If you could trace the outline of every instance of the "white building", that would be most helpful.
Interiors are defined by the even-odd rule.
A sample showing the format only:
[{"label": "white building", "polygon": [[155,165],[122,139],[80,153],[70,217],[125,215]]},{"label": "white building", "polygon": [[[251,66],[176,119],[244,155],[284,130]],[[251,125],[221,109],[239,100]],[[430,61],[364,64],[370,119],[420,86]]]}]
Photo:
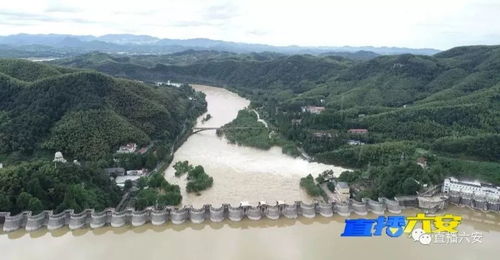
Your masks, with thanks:
[{"label": "white building", "polygon": [[142,176],[117,176],[115,179],[115,181],[116,185],[122,188],[125,186],[125,182],[128,180],[132,181],[133,182],[137,181]]},{"label": "white building", "polygon": [[143,169],[139,170],[130,170],[126,171],[126,174],[124,175],[131,176],[143,176],[147,174],[147,170],[146,169]]},{"label": "white building", "polygon": [[166,82],[155,82],[156,87],[157,86],[161,86],[163,85],[176,87],[178,88],[182,86],[182,83],[176,83],[172,82],[169,80]]},{"label": "white building", "polygon": [[489,184],[481,183],[477,181],[462,181],[457,179],[453,177],[450,177],[445,179],[443,184],[442,191],[444,193],[454,192],[465,193],[473,194],[475,196],[482,197],[486,197],[500,199],[500,187]]},{"label": "white building", "polygon": [[345,201],[349,200],[350,196],[350,190],[349,185],[345,182],[337,182],[335,185],[335,190],[334,192],[336,196],[341,200],[339,201]]},{"label": "white building", "polygon": [[121,154],[129,153],[133,153],[135,152],[137,148],[137,144],[135,143],[130,143],[123,146],[120,146],[120,147],[117,152],[118,153],[123,153]]},{"label": "white building", "polygon": [[312,114],[319,114],[326,109],[324,108],[326,107],[318,106],[305,106],[301,108],[302,110],[302,112],[308,112]]},{"label": "white building", "polygon": [[3,164],[1,162],[0,165],[0,169],[3,168]]},{"label": "white building", "polygon": [[365,143],[358,140],[348,140],[348,144],[351,145],[364,145]]},{"label": "white building", "polygon": [[169,86],[173,86],[178,88],[181,87],[182,84],[181,83],[177,83],[171,82],[169,79],[167,82],[168,87]]},{"label": "white building", "polygon": [[59,150],[57,153],[56,151],[53,162],[58,162],[65,163],[67,162],[66,159],[65,160],[61,152]]}]

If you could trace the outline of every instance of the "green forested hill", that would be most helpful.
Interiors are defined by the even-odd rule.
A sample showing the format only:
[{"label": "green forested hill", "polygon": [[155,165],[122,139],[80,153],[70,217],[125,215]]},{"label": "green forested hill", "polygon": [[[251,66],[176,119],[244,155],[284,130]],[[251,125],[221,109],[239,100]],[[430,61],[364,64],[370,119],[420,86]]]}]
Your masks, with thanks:
[{"label": "green forested hill", "polygon": [[29,81],[29,82],[49,77],[57,76],[62,74],[58,69],[58,68],[40,63],[35,63],[25,60],[4,59],[0,63],[0,72],[7,75],[19,80],[25,81]]},{"label": "green forested hill", "polygon": [[61,151],[70,158],[81,160],[97,160],[114,151],[119,145],[129,142],[136,142],[141,145],[147,144],[152,140],[158,139],[172,141],[183,128],[185,120],[195,116],[190,108],[194,103],[188,100],[189,90],[163,87],[155,88],[138,82],[112,78],[101,73],[66,69],[22,60],[0,60],[0,152],[5,158],[14,155],[30,155],[38,151]]},{"label": "green forested hill", "polygon": [[[133,61],[96,63],[89,67],[111,74],[152,81],[170,80],[205,83],[209,83],[229,88],[251,99],[253,104],[270,123],[276,127],[281,135],[301,146],[311,155],[322,161],[361,169],[363,178],[375,180],[369,171],[383,173],[376,176],[388,176],[402,168],[393,164],[414,163],[417,157],[427,157],[432,167],[420,178],[417,171],[408,173],[406,184],[411,186],[413,178],[422,182],[436,182],[447,174],[469,176],[500,184],[500,46],[467,46],[459,47],[430,56],[404,54],[400,55],[381,56],[365,61],[355,61],[339,57],[321,57],[306,55],[282,56],[262,61],[247,59],[230,60],[218,59],[185,65],[159,64],[147,67]],[[301,112],[301,107],[307,105],[323,106],[327,109],[318,115]],[[366,128],[370,134],[363,136],[347,134],[349,128]],[[329,132],[331,137],[319,139],[312,134],[318,131]],[[348,145],[348,141],[353,139],[367,143],[361,146]],[[374,189],[374,194],[385,195],[384,191]],[[395,185],[401,185],[406,179],[395,181]],[[291,124],[295,120],[301,119],[300,123]]]},{"label": "green forested hill", "polygon": [[[303,92],[312,88],[316,83],[324,80],[344,69],[356,62],[344,58],[331,56],[325,57],[319,57],[308,55],[285,56],[267,53],[248,55],[240,55],[236,54],[216,56],[209,59],[200,58],[199,62],[192,61],[189,65],[177,65],[185,59],[184,55],[169,55],[174,61],[164,63],[159,57],[150,57],[149,62],[157,61],[154,66],[142,66],[148,58],[143,56],[135,56],[118,58],[107,54],[93,53],[69,59],[52,61],[53,63],[65,66],[84,68],[90,68],[116,76],[147,81],[162,81],[171,80],[206,83],[221,85],[230,85],[237,87],[256,89],[275,88],[273,89],[288,91],[293,88],[295,92]],[[175,61],[176,57],[181,61]],[[196,57],[200,55],[198,52]]]}]

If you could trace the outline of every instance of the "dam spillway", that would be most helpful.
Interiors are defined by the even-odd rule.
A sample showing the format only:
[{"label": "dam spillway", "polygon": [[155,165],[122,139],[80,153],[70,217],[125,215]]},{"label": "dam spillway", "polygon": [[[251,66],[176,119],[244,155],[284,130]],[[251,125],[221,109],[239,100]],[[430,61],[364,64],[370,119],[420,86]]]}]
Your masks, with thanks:
[{"label": "dam spillway", "polygon": [[[255,206],[247,205],[233,206],[229,204],[223,204],[219,207],[208,204],[200,208],[189,206],[178,208],[169,206],[162,209],[157,209],[150,207],[143,210],[136,210],[128,209],[118,212],[112,207],[99,212],[89,208],[76,214],[72,209],[57,213],[47,210],[35,215],[28,210],[15,215],[5,212],[0,212],[0,221],[3,225],[3,231],[10,232],[24,228],[28,233],[45,227],[49,230],[54,230],[67,226],[72,230],[88,227],[95,229],[105,226],[118,227],[129,225],[136,227],[150,223],[154,225],[163,225],[169,222],[176,225],[189,221],[195,224],[199,224],[206,221],[215,222],[221,222],[227,219],[236,222],[246,218],[255,221],[266,219],[279,221],[281,217],[292,219],[300,217],[313,218],[318,216],[331,217],[336,213],[343,216],[348,215],[352,212],[360,212],[351,205],[337,207],[334,203],[317,202],[311,203],[305,203],[301,201],[297,201],[291,204],[281,203],[270,204],[260,203]],[[380,208],[374,208],[374,212],[380,213]]]},{"label": "dam spillway", "polygon": [[449,203],[472,208],[478,210],[496,212],[500,211],[500,202],[481,198],[472,198],[462,195],[464,194],[453,194],[438,201],[424,197],[412,196],[396,197],[392,200],[387,198],[380,198],[376,200],[365,198],[360,201],[352,199],[344,203],[330,203],[322,202],[306,203],[299,201],[289,204],[280,201],[273,204],[262,202],[255,206],[247,205],[233,206],[229,204],[223,204],[219,207],[208,204],[198,208],[187,206],[180,208],[169,206],[162,209],[157,209],[150,207],[143,210],[126,209],[118,212],[113,208],[109,208],[102,211],[96,211],[92,209],[87,209],[76,214],[72,209],[57,213],[47,210],[35,215],[30,211],[25,211],[12,216],[9,212],[0,212],[0,222],[3,226],[3,231],[10,232],[24,228],[28,233],[45,227],[49,230],[54,230],[67,226],[72,230],[89,227],[94,229],[106,226],[119,227],[130,225],[135,227],[150,223],[157,226],[170,223],[177,225],[190,221],[191,223],[198,224],[208,221],[213,222],[221,222],[227,219],[234,222],[240,221],[245,218],[255,221],[266,219],[278,221],[281,217],[289,219],[294,219],[299,217],[312,218],[320,216],[325,217],[331,217],[337,214],[344,217],[348,217],[353,213],[359,216],[364,216],[371,212],[377,215],[382,215],[386,213],[399,214],[406,208],[418,208],[426,210],[438,208],[442,209]]}]

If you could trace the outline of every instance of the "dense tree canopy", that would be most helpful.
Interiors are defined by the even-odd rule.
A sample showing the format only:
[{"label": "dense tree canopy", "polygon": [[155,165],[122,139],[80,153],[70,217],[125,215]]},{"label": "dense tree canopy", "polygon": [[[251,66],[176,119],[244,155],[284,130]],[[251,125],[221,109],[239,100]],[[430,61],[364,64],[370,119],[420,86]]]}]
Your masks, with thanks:
[{"label": "dense tree canopy", "polygon": [[95,72],[68,70],[32,62],[17,60],[0,60],[0,123],[0,154],[9,155],[13,153],[32,155],[41,150],[61,151],[67,156],[81,160],[96,160],[115,151],[119,146],[129,142],[134,142],[140,145],[148,144],[151,140],[163,140],[172,142],[186,127],[186,123],[204,111],[204,99],[189,88],[160,87],[156,88],[137,82],[117,79]]},{"label": "dense tree canopy", "polygon": [[15,213],[25,210],[31,210],[36,213],[46,209],[51,209],[58,212],[67,209],[74,209],[76,213],[88,208],[93,208],[97,210],[115,206],[121,198],[121,192],[117,186],[109,180],[109,178],[98,169],[80,166],[70,163],[57,163],[37,161],[38,162],[23,163],[18,165],[0,169],[0,211],[8,211]]},{"label": "dense tree canopy", "polygon": [[[307,55],[267,57],[263,61],[241,56],[237,59],[215,58],[178,66],[173,62],[166,63],[157,57],[148,66],[144,66],[144,57],[139,61],[94,62],[83,57],[89,67],[115,75],[126,75],[132,78],[151,81],[171,79],[212,84],[226,87],[252,100],[251,106],[258,109],[261,115],[276,132],[276,136],[286,138],[288,142],[278,142],[287,148],[299,146],[315,159],[356,169],[350,176],[359,187],[366,188],[366,195],[374,197],[413,193],[424,184],[430,185],[441,181],[447,175],[462,176],[500,184],[500,161],[498,139],[500,126],[500,46],[469,46],[456,48],[430,56],[404,54],[400,55],[380,56],[364,61],[357,61],[333,57],[318,57]],[[234,142],[266,149],[274,144],[263,128],[249,131],[227,131],[226,136]],[[250,112],[242,112],[231,125],[248,125],[257,123]],[[326,109],[319,114],[304,113],[300,110],[304,106],[322,106]],[[428,167],[420,169],[415,163],[421,156],[428,160]],[[367,129],[368,133],[361,135],[347,133],[352,128]],[[64,61],[76,66],[80,64]],[[377,184],[386,190],[378,189]]]}]

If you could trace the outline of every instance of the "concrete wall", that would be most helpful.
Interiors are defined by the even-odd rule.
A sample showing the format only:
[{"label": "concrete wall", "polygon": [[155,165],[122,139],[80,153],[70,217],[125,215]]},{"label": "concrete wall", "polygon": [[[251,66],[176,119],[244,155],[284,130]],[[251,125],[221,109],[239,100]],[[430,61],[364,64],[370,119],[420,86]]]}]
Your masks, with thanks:
[{"label": "concrete wall", "polygon": [[[346,217],[352,213],[362,216],[370,212],[381,215],[387,210],[392,213],[399,214],[405,207],[417,207],[419,203],[417,196],[409,196],[405,197],[396,197],[394,201],[381,197],[377,201],[366,198],[361,201],[351,200],[347,203],[340,204],[319,202],[309,204],[300,201],[290,204],[283,203],[267,204],[263,203],[256,206],[233,206],[226,204],[216,207],[207,204],[200,208],[195,208],[188,206],[182,208],[168,207],[161,209],[148,208],[141,211],[137,211],[129,209],[117,212],[112,207],[99,212],[89,209],[79,213],[69,210],[56,214],[51,211],[44,211],[39,214],[35,215],[28,211],[12,216],[10,213],[0,212],[0,217],[3,222],[3,231],[10,232],[23,228],[27,231],[34,231],[44,227],[50,230],[61,228],[67,226],[72,230],[86,227],[97,228],[109,225],[113,227],[121,227],[126,225],[139,226],[149,223],[156,225],[163,225],[169,221],[174,224],[181,224],[188,220],[194,223],[201,223],[209,220],[213,222],[220,222],[227,219],[231,221],[240,221],[246,217],[251,220],[259,220],[263,218],[276,220],[282,217],[293,219],[301,216],[311,218],[320,215],[324,217],[330,217],[336,214]],[[462,206],[468,206],[478,210],[500,211],[500,201],[492,201],[487,198],[474,198],[461,194],[448,194],[448,202]]]},{"label": "concrete wall", "polygon": [[332,217],[334,213],[333,206],[333,204],[331,203],[327,203],[321,202],[316,205],[317,213],[324,217]]},{"label": "concrete wall", "polygon": [[485,211],[500,212],[500,200],[493,199],[485,197],[475,196],[469,193],[451,192],[447,194],[448,198],[447,202],[460,206],[465,206],[473,209]]},{"label": "concrete wall", "polygon": [[367,215],[368,213],[367,206],[365,201],[357,201],[353,199],[351,199],[350,202],[350,206],[352,211],[358,215]]},{"label": "concrete wall", "polygon": [[232,221],[240,221],[243,219],[244,215],[244,211],[243,207],[232,207],[230,204],[228,207],[228,219]]}]

